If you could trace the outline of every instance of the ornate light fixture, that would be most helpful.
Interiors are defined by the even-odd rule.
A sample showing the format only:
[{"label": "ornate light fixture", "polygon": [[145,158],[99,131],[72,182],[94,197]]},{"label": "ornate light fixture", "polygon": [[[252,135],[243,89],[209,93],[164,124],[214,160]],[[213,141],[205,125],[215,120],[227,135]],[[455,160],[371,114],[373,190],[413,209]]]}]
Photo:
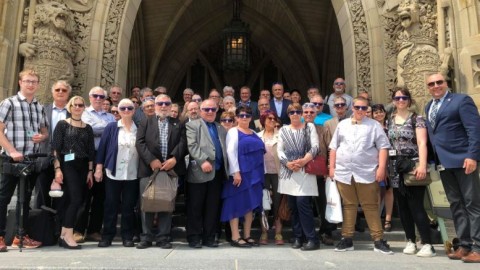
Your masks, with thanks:
[{"label": "ornate light fixture", "polygon": [[223,70],[248,70],[250,66],[249,36],[249,29],[248,24],[244,23],[240,18],[240,0],[233,0],[233,17],[229,25],[223,31],[224,56],[223,59]]}]

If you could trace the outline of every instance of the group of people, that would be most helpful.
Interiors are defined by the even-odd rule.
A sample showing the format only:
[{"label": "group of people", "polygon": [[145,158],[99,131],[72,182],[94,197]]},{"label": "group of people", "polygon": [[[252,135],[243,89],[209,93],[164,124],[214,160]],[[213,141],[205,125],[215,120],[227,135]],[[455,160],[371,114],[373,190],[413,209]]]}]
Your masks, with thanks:
[{"label": "group of people", "polygon": [[[289,206],[293,236],[292,248],[306,251],[319,249],[320,244],[333,245],[332,232],[338,227],[325,220],[325,180],[329,177],[335,181],[342,200],[343,218],[341,238],[334,249],[339,252],[354,250],[353,237],[357,220],[358,204],[362,207],[376,251],[385,254],[393,254],[384,237],[384,230],[390,230],[393,198],[397,200],[399,216],[408,241],[403,253],[426,257],[435,256],[429,230],[430,221],[423,205],[426,186],[405,186],[403,175],[395,164],[400,157],[414,161],[418,165],[411,170],[418,182],[426,177],[429,163],[436,163],[449,201],[460,246],[449,258],[480,263],[480,198],[476,195],[480,190],[477,162],[480,158],[480,119],[473,100],[466,95],[450,93],[444,77],[439,74],[430,75],[425,83],[433,98],[423,113],[412,110],[413,99],[407,88],[397,88],[392,91],[391,113],[381,104],[372,105],[367,91],[362,91],[354,98],[345,93],[346,86],[344,78],[337,78],[333,83],[333,92],[324,99],[315,86],[307,90],[308,102],[301,104],[301,93],[297,90],[286,93],[282,83],[274,83],[271,90],[261,90],[258,102],[251,100],[251,89],[245,86],[240,89],[240,102],[235,101],[233,87],[225,87],[222,94],[213,88],[205,100],[188,87],[183,93],[183,107],[173,103],[164,86],[156,89],[133,87],[131,98],[122,98],[122,88],[113,86],[109,93],[99,86],[89,90],[89,107],[81,96],[70,97],[71,87],[66,81],[58,81],[52,87],[53,103],[43,106],[34,98],[40,78],[33,69],[20,72],[20,92],[0,103],[0,143],[4,153],[19,163],[29,153],[48,152],[53,154],[53,162],[45,162],[28,177],[27,202],[23,205],[25,225],[28,218],[28,204],[35,185],[38,204],[47,204],[50,199],[44,195],[51,187],[64,190],[63,198],[53,200],[61,221],[59,245],[68,249],[80,249],[85,235],[98,242],[98,247],[110,247],[116,234],[117,214],[121,212],[121,235],[123,247],[135,247],[135,235],[140,234],[137,249],[152,247],[172,248],[171,240],[172,212],[140,212],[139,199],[155,170],[174,171],[179,178],[186,200],[186,230],[188,245],[193,248],[217,247],[222,224],[226,223],[227,239],[233,247],[246,248],[268,244],[268,225],[263,221],[261,239],[254,239],[251,234],[252,222],[257,213],[261,216],[265,191],[271,196],[273,204],[270,211],[275,222],[275,245],[283,245],[281,207]],[[0,251],[6,251],[5,234],[6,211],[17,182],[17,176],[3,172],[0,187]],[[306,173],[305,166],[318,156],[326,162],[329,169],[323,176]],[[25,235],[16,235],[11,246],[38,247],[41,243]],[[313,206],[321,219],[320,231],[316,232]],[[418,251],[415,226],[420,233],[422,248]],[[385,204],[385,224],[381,220],[381,202]]]}]

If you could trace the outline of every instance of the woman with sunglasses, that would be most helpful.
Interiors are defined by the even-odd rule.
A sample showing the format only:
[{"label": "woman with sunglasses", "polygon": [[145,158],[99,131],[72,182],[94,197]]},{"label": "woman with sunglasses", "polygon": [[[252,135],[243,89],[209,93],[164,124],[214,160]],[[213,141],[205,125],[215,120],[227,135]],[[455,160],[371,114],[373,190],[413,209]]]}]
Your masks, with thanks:
[{"label": "woman with sunglasses", "polygon": [[94,141],[94,136],[92,127],[81,120],[81,117],[85,109],[85,102],[83,98],[79,96],[74,96],[69,101],[66,106],[67,111],[71,114],[71,117],[57,123],[56,127],[53,134],[52,147],[54,151],[54,162],[55,176],[53,185],[60,184],[63,186],[64,193],[59,211],[62,212],[62,226],[59,245],[69,249],[79,249],[82,247],[76,243],[73,237],[73,228],[77,220],[77,214],[85,199],[86,194],[85,192],[87,185],[90,189],[93,184],[93,162],[95,154]]},{"label": "woman with sunglasses", "polygon": [[[390,152],[395,151],[395,156],[406,156],[419,162],[419,167],[415,169],[414,174],[418,180],[425,179],[427,172],[427,131],[425,121],[423,117],[412,112],[408,109],[412,103],[411,95],[408,89],[404,88],[398,88],[392,93],[392,98],[395,108],[390,121],[388,130],[388,134],[392,147]],[[426,190],[426,186],[405,186],[403,182],[403,177],[395,171],[395,166],[391,166],[390,177],[391,186],[393,187],[394,195],[397,200],[399,214],[408,242],[402,253],[411,255],[415,254],[420,257],[432,257],[436,255],[435,250],[432,245],[430,233],[430,222],[424,207],[424,197]],[[423,244],[421,250],[417,252],[415,226],[417,227]]]},{"label": "woman with sunglasses", "polygon": [[[278,155],[281,164],[280,169],[278,193],[284,194],[288,194],[288,204],[292,211],[292,216],[291,214],[293,234],[295,239],[292,248],[296,249],[300,248],[305,251],[320,249],[319,239],[315,231],[315,225],[311,201],[313,196],[318,196],[318,192],[316,176],[305,172],[304,166],[316,156],[319,150],[319,142],[316,130],[312,123],[302,123],[302,106],[299,104],[290,104],[287,109],[291,124],[280,129],[277,147]],[[303,243],[305,237],[307,242]]]},{"label": "woman with sunglasses", "polygon": [[235,115],[233,112],[227,111],[225,111],[221,114],[220,119],[220,123],[226,130],[228,132],[230,128],[234,127],[236,123],[235,122]]},{"label": "woman with sunglasses", "polygon": [[[381,191],[380,192],[379,203],[380,207],[380,213],[382,213],[382,201],[384,201],[385,213],[385,217],[384,230],[388,232],[392,231],[392,224],[391,224],[393,208],[394,198],[393,190],[388,183],[388,179],[379,183]],[[377,120],[380,124],[384,130],[387,135],[388,133],[388,126],[385,107],[381,104],[376,104],[371,106],[372,110],[373,119]]]},{"label": "woman with sunglasses", "polygon": [[[252,119],[252,111],[250,107],[241,106],[236,109],[236,116],[237,126],[230,129],[227,134],[226,140],[226,144],[228,152],[229,172],[230,178],[224,185],[222,196],[223,201],[221,217],[222,222],[229,221],[232,234],[232,238],[231,245],[235,247],[245,247],[258,246],[258,242],[251,238],[251,226],[253,218],[253,210],[261,209],[262,203],[264,176],[264,165],[263,158],[265,151],[265,146],[261,139],[249,128],[249,124]],[[243,219],[243,238],[240,237],[239,228],[240,219]]]},{"label": "woman with sunglasses", "polygon": [[[260,122],[263,128],[263,130],[256,134],[264,141],[266,151],[264,155],[265,173],[265,181],[264,188],[270,191],[273,203],[272,208],[275,227],[275,245],[284,245],[282,233],[282,224],[281,219],[277,216],[282,194],[278,193],[278,173],[280,169],[280,164],[277,151],[278,135],[278,130],[276,127],[279,122],[279,119],[275,112],[267,109],[260,117]],[[268,235],[267,230],[262,222],[262,232],[259,243],[263,245],[268,245]]]},{"label": "woman with sunglasses", "polygon": [[[135,109],[133,102],[128,99],[123,99],[118,103],[118,108],[121,118],[118,122],[109,123],[103,132],[96,156],[95,181],[100,182],[105,181],[105,191],[104,214],[102,240],[98,243],[98,247],[109,247],[116,234],[116,228],[118,213],[118,209],[121,208],[121,235],[124,247],[134,247],[134,241],[133,243],[135,216],[134,211],[139,195],[139,181],[137,177],[139,158],[135,145],[137,128],[133,121],[133,117]],[[102,174],[105,168],[105,176]]]}]

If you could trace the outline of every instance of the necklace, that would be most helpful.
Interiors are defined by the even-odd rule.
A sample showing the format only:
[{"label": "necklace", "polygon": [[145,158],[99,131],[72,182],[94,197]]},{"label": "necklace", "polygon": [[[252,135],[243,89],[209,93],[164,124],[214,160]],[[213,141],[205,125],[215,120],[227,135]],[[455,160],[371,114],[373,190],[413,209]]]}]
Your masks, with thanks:
[{"label": "necklace", "polygon": [[72,117],[71,118],[72,120],[80,122],[83,120],[80,119],[76,119]]}]

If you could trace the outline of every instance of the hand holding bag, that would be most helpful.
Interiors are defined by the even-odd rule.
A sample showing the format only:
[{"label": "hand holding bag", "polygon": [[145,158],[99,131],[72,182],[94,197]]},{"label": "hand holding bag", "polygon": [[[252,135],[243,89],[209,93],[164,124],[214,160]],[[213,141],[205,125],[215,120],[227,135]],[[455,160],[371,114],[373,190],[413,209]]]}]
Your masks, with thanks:
[{"label": "hand holding bag", "polygon": [[[328,173],[326,157],[318,153],[312,160],[307,163],[304,167],[306,173],[315,175],[320,176],[328,175]],[[307,126],[306,124],[305,126],[305,142],[307,142],[307,140],[310,140],[310,131]]]},{"label": "hand holding bag", "polygon": [[146,187],[142,194],[141,203],[141,210],[144,212],[173,212],[175,207],[175,200],[177,192],[178,184],[178,177],[173,170],[168,171],[161,171],[158,169],[156,169],[149,179],[149,182]]},{"label": "hand holding bag", "polygon": [[417,161],[413,170],[407,173],[403,173],[404,182],[405,186],[426,186],[432,183],[432,180],[430,176],[430,169],[431,171],[430,165],[431,164],[427,165],[427,170],[426,177],[423,179],[418,180],[413,172],[415,171],[415,169],[419,167],[419,162]]},{"label": "hand holding bag", "polygon": [[327,221],[334,224],[343,222],[343,216],[342,211],[341,198],[335,181],[329,177],[326,179],[325,186],[326,198],[327,204],[326,208],[325,217]]},{"label": "hand holding bag", "polygon": [[271,210],[272,199],[271,198],[270,191],[267,189],[263,189],[263,193],[262,204],[263,210],[267,211],[270,210]]}]

